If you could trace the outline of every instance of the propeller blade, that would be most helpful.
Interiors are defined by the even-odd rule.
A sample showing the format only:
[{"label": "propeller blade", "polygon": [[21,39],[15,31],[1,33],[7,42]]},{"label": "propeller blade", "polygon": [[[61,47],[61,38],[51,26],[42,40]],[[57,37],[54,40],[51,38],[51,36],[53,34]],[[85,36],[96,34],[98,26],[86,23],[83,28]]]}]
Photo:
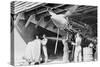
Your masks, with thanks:
[{"label": "propeller blade", "polygon": [[65,13],[65,17],[68,16],[72,15],[72,13],[74,13],[79,6],[77,5],[74,6],[70,8],[66,10],[68,11]]},{"label": "propeller blade", "polygon": [[55,49],[54,53],[56,54],[58,42],[59,36],[59,27],[57,33],[57,38],[56,42]]}]

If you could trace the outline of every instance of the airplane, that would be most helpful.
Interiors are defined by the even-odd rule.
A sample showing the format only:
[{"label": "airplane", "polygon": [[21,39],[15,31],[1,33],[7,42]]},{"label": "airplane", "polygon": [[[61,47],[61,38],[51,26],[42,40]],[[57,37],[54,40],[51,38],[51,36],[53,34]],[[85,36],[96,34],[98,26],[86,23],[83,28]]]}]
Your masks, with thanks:
[{"label": "airplane", "polygon": [[[89,26],[84,24],[84,25],[77,24],[76,22],[72,21],[69,20],[69,17],[74,14],[77,10],[79,6],[80,5],[75,5],[65,10],[66,12],[63,14],[58,14],[54,13],[52,8],[47,7],[47,12],[49,13],[51,20],[50,19],[49,24],[47,24],[44,22],[44,18],[43,17],[38,21],[35,20],[35,14],[31,15],[25,25],[26,28],[29,24],[31,22],[35,24],[36,24],[36,29],[39,25],[40,26],[47,29],[48,30],[52,31],[53,32],[57,33],[57,36],[55,49],[55,53],[56,55],[56,51],[59,38],[59,35],[66,36],[66,33],[70,31],[73,32],[78,32],[88,39],[94,41],[96,40],[90,38],[85,35],[87,33],[91,33],[91,30],[88,29],[91,29]],[[77,30],[72,27],[75,26],[76,25],[81,29]],[[53,29],[54,26],[58,27],[55,29]],[[90,32],[85,32],[88,30]],[[84,31],[84,35],[83,33]]]},{"label": "airplane", "polygon": [[[49,9],[49,7],[45,7],[47,8],[46,12],[48,13],[45,15],[50,17],[50,20],[47,22],[44,21],[45,17],[44,19],[45,16],[41,16],[40,20],[38,22],[36,19],[36,14],[34,14],[30,15],[30,16],[27,21],[25,25],[25,28],[27,28],[30,23],[36,24],[35,26],[37,29],[38,26],[42,26],[41,27],[46,29],[55,33],[57,33],[57,38],[52,38],[50,39],[55,39],[56,41],[55,52],[54,52],[56,55],[57,46],[59,38],[61,40],[59,37],[59,35],[64,36],[66,36],[66,33],[69,32],[78,32],[88,39],[89,40],[94,41],[92,42],[96,42],[95,39],[91,38],[90,37],[85,35],[85,34],[89,33],[90,35],[91,31],[91,27],[90,27],[84,23],[82,24],[83,23],[79,24],[77,22],[70,20],[70,16],[74,15],[75,13],[79,14],[77,12],[79,11],[76,9],[79,9],[77,8],[81,6],[78,5],[74,5],[68,8],[63,10],[64,11],[66,12],[64,14],[60,13],[62,14],[58,14],[55,12],[53,12],[53,9],[56,9],[54,8]],[[77,28],[75,28],[76,25]]]}]

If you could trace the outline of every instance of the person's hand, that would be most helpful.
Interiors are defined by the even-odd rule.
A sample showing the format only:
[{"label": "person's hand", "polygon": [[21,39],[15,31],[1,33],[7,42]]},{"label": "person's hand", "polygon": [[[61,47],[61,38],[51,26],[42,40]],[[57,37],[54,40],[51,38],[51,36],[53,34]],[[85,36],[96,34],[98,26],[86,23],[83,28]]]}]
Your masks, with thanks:
[{"label": "person's hand", "polygon": [[73,42],[70,44],[75,45],[75,43]]}]

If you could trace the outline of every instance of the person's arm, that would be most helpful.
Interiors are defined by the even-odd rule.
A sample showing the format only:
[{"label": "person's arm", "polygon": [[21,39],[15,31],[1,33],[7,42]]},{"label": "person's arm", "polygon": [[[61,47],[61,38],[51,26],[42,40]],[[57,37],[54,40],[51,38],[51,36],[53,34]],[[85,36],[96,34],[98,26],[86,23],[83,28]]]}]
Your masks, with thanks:
[{"label": "person's arm", "polygon": [[75,36],[75,42],[71,42],[72,45],[76,45],[76,34]]},{"label": "person's arm", "polygon": [[76,45],[76,43],[74,42],[70,43],[73,45]]},{"label": "person's arm", "polygon": [[62,39],[62,43],[64,44],[64,39]]},{"label": "person's arm", "polygon": [[47,45],[48,40],[46,37],[45,45],[46,43]]}]

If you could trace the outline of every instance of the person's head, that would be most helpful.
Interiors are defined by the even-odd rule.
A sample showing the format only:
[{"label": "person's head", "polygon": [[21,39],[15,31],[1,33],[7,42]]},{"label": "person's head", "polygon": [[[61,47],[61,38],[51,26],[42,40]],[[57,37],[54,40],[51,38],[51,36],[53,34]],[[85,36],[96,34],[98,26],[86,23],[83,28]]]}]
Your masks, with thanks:
[{"label": "person's head", "polygon": [[77,32],[75,36],[75,38],[77,38],[82,37],[79,35],[81,34]]},{"label": "person's head", "polygon": [[78,31],[76,34],[76,37],[82,37],[82,36]]},{"label": "person's head", "polygon": [[47,37],[45,36],[47,35],[43,34],[43,38]]},{"label": "person's head", "polygon": [[88,47],[92,48],[93,47],[93,43],[90,43]]},{"label": "person's head", "polygon": [[78,33],[75,35],[78,37],[81,35]]},{"label": "person's head", "polygon": [[38,39],[39,38],[36,34],[36,39]]}]

